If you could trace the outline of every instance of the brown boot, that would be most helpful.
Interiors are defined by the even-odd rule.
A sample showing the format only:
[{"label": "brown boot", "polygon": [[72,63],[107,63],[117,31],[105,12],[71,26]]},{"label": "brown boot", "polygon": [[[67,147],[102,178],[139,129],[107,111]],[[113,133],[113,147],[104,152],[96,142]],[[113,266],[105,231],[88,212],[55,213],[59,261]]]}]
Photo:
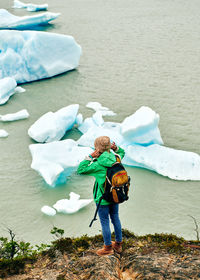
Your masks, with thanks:
[{"label": "brown boot", "polygon": [[118,241],[113,242],[112,240],[112,247],[114,250],[115,251],[118,253],[121,253],[122,251],[122,242],[116,242]]},{"label": "brown boot", "polygon": [[112,246],[113,245],[104,245],[102,249],[97,250],[97,255],[101,256],[112,255],[114,252]]}]

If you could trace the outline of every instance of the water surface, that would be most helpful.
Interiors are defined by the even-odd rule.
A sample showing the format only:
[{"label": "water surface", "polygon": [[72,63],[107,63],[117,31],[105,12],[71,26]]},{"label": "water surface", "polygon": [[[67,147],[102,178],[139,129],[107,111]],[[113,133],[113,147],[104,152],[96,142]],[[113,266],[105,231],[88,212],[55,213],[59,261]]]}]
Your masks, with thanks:
[{"label": "water surface", "polygon": [[[43,114],[49,111],[55,111],[65,106],[75,103],[80,103],[80,112],[86,117],[91,116],[93,111],[84,106],[90,101],[98,101],[118,114],[114,117],[106,117],[105,120],[121,122],[127,116],[133,113],[141,106],[149,106],[160,115],[160,122],[159,126],[165,145],[174,148],[200,153],[200,139],[199,135],[200,127],[200,101],[199,97],[200,57],[199,49],[200,43],[200,19],[199,14],[200,4],[198,0],[189,1],[183,0],[129,0],[125,1],[115,0],[106,1],[88,0],[48,0],[49,12],[61,12],[61,16],[46,27],[40,29],[49,32],[72,35],[83,48],[83,53],[77,70],[49,79],[23,84],[27,92],[14,95],[7,104],[0,107],[0,114],[14,113],[26,107],[30,115],[30,119],[7,123],[0,123],[0,129],[5,129],[9,134],[8,138],[0,139],[0,235],[6,235],[6,227],[12,228],[16,234],[18,238],[37,243],[47,242],[52,239],[49,232],[53,225],[64,229],[67,236],[91,235],[99,233],[100,229],[99,220],[90,230],[88,226],[95,210],[94,203],[72,215],[59,214],[54,217],[49,217],[42,214],[40,210],[43,205],[53,205],[56,201],[67,197],[71,191],[79,193],[83,199],[92,197],[93,178],[73,174],[66,184],[53,188],[49,187],[39,175],[30,167],[32,159],[28,147],[33,142],[27,134],[28,128]],[[192,182],[174,181],[147,170],[128,167],[127,169],[131,176],[133,184],[131,188],[129,201],[120,206],[120,214],[123,227],[139,234],[162,232],[177,234],[187,239],[196,239],[194,224],[190,214],[200,222],[199,200],[200,196],[200,182]],[[12,1],[0,0],[0,8],[6,8],[15,15],[34,15],[24,10],[12,9]],[[79,139],[80,133],[75,130],[66,134],[65,138]],[[46,1],[38,0],[33,3],[46,3]]]}]

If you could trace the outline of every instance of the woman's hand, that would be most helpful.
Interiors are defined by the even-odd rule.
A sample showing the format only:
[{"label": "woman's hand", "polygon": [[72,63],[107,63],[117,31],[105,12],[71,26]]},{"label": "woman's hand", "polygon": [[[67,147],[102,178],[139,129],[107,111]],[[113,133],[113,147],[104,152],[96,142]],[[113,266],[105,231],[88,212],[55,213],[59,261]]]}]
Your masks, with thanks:
[{"label": "woman's hand", "polygon": [[98,158],[101,154],[99,150],[96,150],[91,154],[92,158]]},{"label": "woman's hand", "polygon": [[113,151],[117,150],[117,146],[116,146],[115,142],[112,142],[111,144],[111,148]]}]

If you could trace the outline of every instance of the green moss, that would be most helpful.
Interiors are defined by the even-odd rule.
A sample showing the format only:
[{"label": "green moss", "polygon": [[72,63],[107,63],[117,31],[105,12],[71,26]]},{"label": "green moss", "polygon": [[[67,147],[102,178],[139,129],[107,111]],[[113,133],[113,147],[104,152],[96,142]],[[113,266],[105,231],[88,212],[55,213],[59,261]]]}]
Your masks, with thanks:
[{"label": "green moss", "polygon": [[84,250],[88,249],[91,243],[91,238],[90,238],[86,235],[83,236],[79,238],[74,239],[73,244],[76,249],[81,248]]},{"label": "green moss", "polygon": [[57,240],[52,242],[53,246],[53,248],[58,250],[62,253],[67,252],[65,253],[70,253],[74,252],[74,248],[72,239],[70,238],[61,238]]},{"label": "green moss", "polygon": [[136,235],[132,232],[126,229],[122,229],[122,234],[123,238],[128,238],[126,239],[131,238],[136,238]]},{"label": "green moss", "polygon": [[17,274],[23,271],[26,263],[32,263],[37,259],[32,257],[28,258],[18,257],[19,258],[11,259],[0,259],[0,277],[5,277],[8,275],[12,275]]}]

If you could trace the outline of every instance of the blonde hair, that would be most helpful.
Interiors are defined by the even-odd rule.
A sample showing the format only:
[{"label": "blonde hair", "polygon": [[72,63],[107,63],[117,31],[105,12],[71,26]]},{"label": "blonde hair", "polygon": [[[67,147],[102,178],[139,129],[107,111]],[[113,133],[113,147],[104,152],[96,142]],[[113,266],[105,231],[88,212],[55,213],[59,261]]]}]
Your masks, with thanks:
[{"label": "blonde hair", "polygon": [[97,138],[96,138],[94,143],[95,149],[97,149],[102,153],[106,151],[110,151],[111,146],[110,139],[108,136],[101,136]]}]

